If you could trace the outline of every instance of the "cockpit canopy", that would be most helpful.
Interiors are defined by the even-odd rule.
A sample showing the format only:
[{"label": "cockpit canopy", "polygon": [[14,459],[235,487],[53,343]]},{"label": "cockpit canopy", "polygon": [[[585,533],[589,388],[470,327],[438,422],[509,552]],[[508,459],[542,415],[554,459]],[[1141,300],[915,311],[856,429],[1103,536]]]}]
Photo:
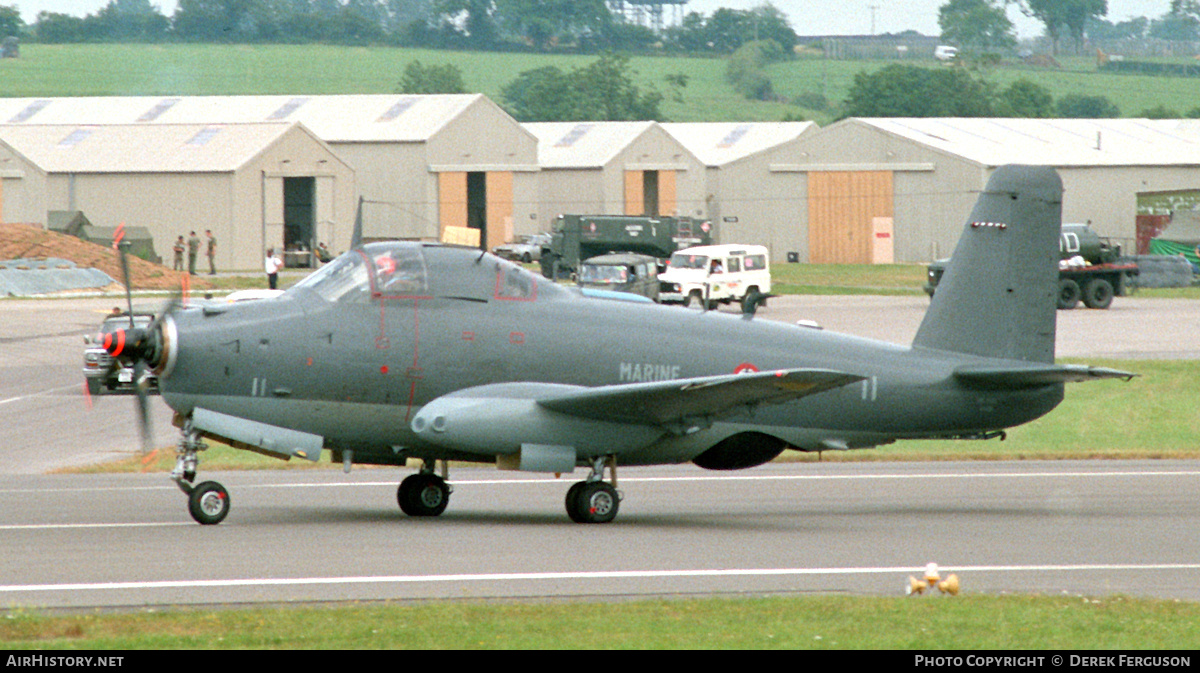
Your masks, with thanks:
[{"label": "cockpit canopy", "polygon": [[550,281],[519,266],[478,250],[427,243],[393,241],[369,244],[343,254],[294,286],[289,292],[308,290],[333,303],[366,303],[374,300],[456,298],[480,301],[504,300],[513,301],[537,301],[539,297],[563,295],[566,291]]}]

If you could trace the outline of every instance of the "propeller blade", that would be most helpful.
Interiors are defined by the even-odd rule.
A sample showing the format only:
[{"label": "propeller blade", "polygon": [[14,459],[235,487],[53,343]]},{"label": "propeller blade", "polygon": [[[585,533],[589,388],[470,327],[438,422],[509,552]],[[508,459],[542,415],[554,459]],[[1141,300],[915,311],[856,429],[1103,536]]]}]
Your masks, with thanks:
[{"label": "propeller blade", "polygon": [[124,240],[124,223],[122,222],[118,227],[114,236],[113,246],[118,252],[122,270],[123,282],[125,287],[128,311],[130,322],[130,328],[134,328],[134,322],[131,290],[130,275],[128,265],[127,252],[130,244]]},{"label": "propeller blade", "polygon": [[142,451],[143,457],[155,448],[149,407],[150,401],[145,378],[146,366],[143,360],[139,359],[134,363],[134,371],[135,389],[137,397],[137,405],[139,420],[139,426],[142,442]]}]

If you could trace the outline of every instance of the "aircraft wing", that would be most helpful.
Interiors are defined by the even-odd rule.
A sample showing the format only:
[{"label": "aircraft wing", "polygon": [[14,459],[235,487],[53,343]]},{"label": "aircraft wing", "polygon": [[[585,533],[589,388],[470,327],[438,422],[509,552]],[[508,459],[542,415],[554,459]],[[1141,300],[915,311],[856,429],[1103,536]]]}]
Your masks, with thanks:
[{"label": "aircraft wing", "polygon": [[967,366],[956,369],[954,373],[955,378],[966,384],[989,388],[1008,389],[1034,387],[1063,383],[1115,378],[1131,380],[1136,374],[1113,369],[1083,365],[1039,365],[1015,367],[979,367]]},{"label": "aircraft wing", "polygon": [[660,425],[683,422],[688,419],[712,418],[752,408],[760,404],[776,404],[819,393],[863,380],[863,376],[823,369],[791,369],[772,371],[723,375],[598,387],[572,391],[538,400],[538,404],[548,409],[578,417],[604,421]]}]

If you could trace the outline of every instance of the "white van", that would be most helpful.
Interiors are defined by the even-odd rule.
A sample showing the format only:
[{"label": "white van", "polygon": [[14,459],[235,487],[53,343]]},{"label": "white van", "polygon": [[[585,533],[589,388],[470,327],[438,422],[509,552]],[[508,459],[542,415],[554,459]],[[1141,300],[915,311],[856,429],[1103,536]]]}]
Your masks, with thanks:
[{"label": "white van", "polygon": [[719,303],[729,304],[733,302],[760,301],[759,297],[771,294],[771,284],[767,247],[756,245],[713,245],[689,248],[677,251],[671,256],[666,270],[659,274],[660,287],[659,300],[663,303],[681,303],[691,306],[706,306],[711,309]]},{"label": "white van", "polygon": [[947,45],[939,45],[935,47],[934,55],[935,59],[941,61],[952,61],[957,58],[959,50],[955,47]]}]

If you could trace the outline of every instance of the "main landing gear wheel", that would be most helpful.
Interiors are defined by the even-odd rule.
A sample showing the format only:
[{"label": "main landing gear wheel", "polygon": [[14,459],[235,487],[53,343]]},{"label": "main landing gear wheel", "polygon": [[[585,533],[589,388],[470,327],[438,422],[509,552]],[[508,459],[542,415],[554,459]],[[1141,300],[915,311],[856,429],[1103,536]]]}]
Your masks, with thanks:
[{"label": "main landing gear wheel", "polygon": [[189,512],[195,521],[203,525],[212,525],[220,523],[228,514],[231,506],[229,494],[223,485],[214,481],[206,481],[194,487],[188,495],[188,504]]},{"label": "main landing gear wheel", "polygon": [[[587,480],[576,483],[568,490],[565,500],[565,508],[572,521],[578,523],[608,523],[614,520],[618,512],[621,496],[616,487],[616,460],[614,456],[594,457],[591,473]],[[605,466],[611,470],[612,484],[603,481]]]},{"label": "main landing gear wheel", "polygon": [[616,488],[605,482],[580,482],[574,485],[569,489],[565,503],[568,515],[575,523],[607,523],[613,521],[618,513],[620,497]]},{"label": "main landing gear wheel", "polygon": [[397,500],[402,511],[409,516],[437,516],[443,513],[448,505],[451,489],[444,479],[434,474],[422,472],[405,478],[401,483],[397,492]]}]

